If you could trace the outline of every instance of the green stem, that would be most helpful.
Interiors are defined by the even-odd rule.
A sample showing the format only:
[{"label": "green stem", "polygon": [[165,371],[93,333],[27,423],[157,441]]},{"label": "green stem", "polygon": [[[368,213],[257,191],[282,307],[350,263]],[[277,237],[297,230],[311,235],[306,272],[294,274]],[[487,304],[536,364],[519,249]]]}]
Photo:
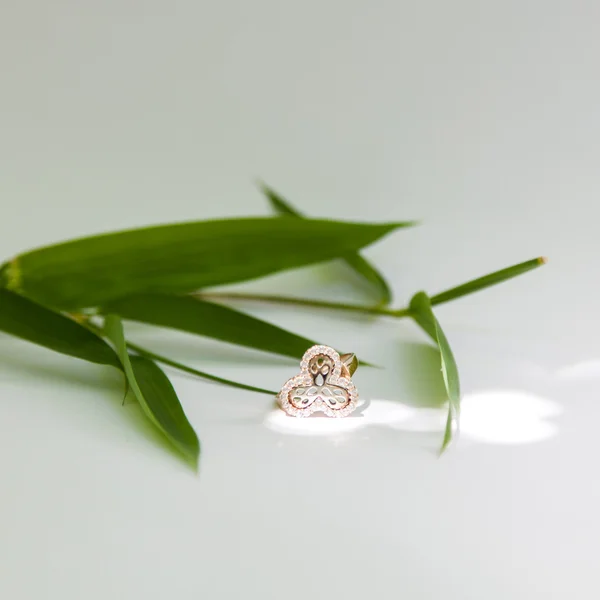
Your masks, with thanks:
[{"label": "green stem", "polygon": [[193,368],[182,364],[163,356],[150,351],[135,344],[127,342],[127,348],[145,357],[167,365],[184,372],[212,381],[240,389],[266,394],[273,396],[277,395],[277,392],[237,382],[216,376]]},{"label": "green stem", "polygon": [[[379,306],[367,306],[352,304],[275,295],[240,293],[231,292],[229,293],[197,293],[198,297],[217,300],[228,300],[257,301],[282,304],[330,309],[359,313],[393,317],[398,318],[411,317],[412,313],[409,307],[398,309],[392,309]],[[439,305],[476,292],[510,279],[545,264],[547,260],[543,257],[538,257],[492,273],[446,290],[431,297],[431,305]]]},{"label": "green stem", "polygon": [[366,306],[353,304],[307,299],[296,297],[273,295],[258,294],[232,293],[200,293],[195,295],[201,298],[211,300],[254,301],[330,309],[366,314],[396,317],[406,317],[410,315],[410,311],[407,309],[394,310],[376,306]]}]

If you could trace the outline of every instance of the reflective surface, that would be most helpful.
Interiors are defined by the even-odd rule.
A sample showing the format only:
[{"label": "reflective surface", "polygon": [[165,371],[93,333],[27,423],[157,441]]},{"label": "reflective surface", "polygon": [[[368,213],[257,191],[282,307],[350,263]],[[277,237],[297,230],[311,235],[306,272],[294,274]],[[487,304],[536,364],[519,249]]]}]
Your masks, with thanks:
[{"label": "reflective surface", "polygon": [[[461,439],[439,460],[444,415],[438,355],[411,322],[248,304],[246,310],[333,347],[349,350],[382,368],[360,368],[354,378],[363,403],[348,419],[290,419],[274,407],[274,399],[173,375],[173,382],[202,441],[201,473],[193,475],[148,427],[135,404],[121,405],[123,383],[118,374],[0,337],[0,599],[228,599],[383,598],[475,600],[598,600],[599,481],[597,474],[600,371],[598,257],[600,122],[598,3],[530,0],[501,2],[236,2],[216,3],[110,0],[100,3],[30,1],[0,7],[0,132],[1,256],[72,236],[143,224],[227,215],[267,214],[267,204],[252,184],[260,176],[310,215],[379,220],[421,219],[422,227],[400,232],[365,253],[389,276],[400,306],[421,288],[431,293],[543,253],[551,259],[544,269],[436,310],[459,364],[464,395]],[[128,325],[131,337],[165,354],[216,373],[275,389],[295,372],[298,363],[207,341]],[[255,281],[242,289],[364,302],[370,299],[342,265]]]}]

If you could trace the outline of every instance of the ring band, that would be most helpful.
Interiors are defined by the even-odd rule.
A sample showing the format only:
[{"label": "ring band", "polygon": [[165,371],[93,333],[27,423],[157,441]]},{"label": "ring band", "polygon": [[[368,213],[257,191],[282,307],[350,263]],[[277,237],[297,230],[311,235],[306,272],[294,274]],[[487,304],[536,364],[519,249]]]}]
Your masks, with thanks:
[{"label": "ring band", "polygon": [[351,379],[358,366],[358,361],[355,355],[350,353],[341,356],[333,349],[327,346],[317,345],[308,349],[304,355],[300,364],[301,370],[299,374],[293,377],[286,382],[277,396],[277,400],[282,409],[291,416],[300,417],[306,417],[319,410],[329,417],[345,417],[355,410],[358,400],[358,392]]}]

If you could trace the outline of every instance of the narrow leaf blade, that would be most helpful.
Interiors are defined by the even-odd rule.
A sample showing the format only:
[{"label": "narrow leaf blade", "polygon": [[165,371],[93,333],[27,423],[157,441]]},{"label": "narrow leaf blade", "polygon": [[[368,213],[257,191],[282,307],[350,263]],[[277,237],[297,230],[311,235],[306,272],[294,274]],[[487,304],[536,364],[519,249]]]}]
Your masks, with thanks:
[{"label": "narrow leaf blade", "polygon": [[460,383],[457,365],[452,351],[446,336],[431,307],[431,299],[423,292],[418,292],[410,301],[411,316],[431,338],[436,344],[440,353],[441,369],[449,404],[448,419],[442,447],[442,452],[452,439],[452,424],[455,419],[458,424],[460,412]]},{"label": "narrow leaf blade", "polygon": [[219,383],[227,386],[254,392],[265,394],[272,396],[276,396],[278,392],[245,384],[224,378],[202,371],[193,368],[169,358],[155,353],[137,345],[128,342],[127,347],[132,350],[141,355],[156,362],[160,362],[171,367],[200,378]]},{"label": "narrow leaf blade", "polygon": [[200,445],[197,435],[187,418],[171,383],[165,374],[153,361],[141,356],[131,356],[130,361],[135,378],[149,411],[154,417],[168,437],[180,451],[196,465],[199,457]]},{"label": "narrow leaf blade", "polygon": [[390,286],[380,271],[378,270],[360,254],[352,254],[344,257],[346,264],[373,286],[374,289],[378,290],[380,299],[380,304],[385,306],[391,303],[392,299],[392,294]]},{"label": "narrow leaf blade", "polygon": [[261,189],[269,201],[273,209],[282,216],[289,216],[302,217],[305,216],[285,199],[270,187],[262,183]]},{"label": "narrow leaf blade", "polygon": [[72,319],[5,289],[0,289],[0,330],[12,335],[60,353],[98,364],[108,365],[121,368],[121,364],[113,349],[100,337],[85,327]]},{"label": "narrow leaf blade", "polygon": [[129,384],[145,414],[150,420],[183,455],[197,465],[200,446],[198,438],[185,414],[173,387],[167,377],[157,365],[149,359],[142,356],[130,356],[128,352],[121,321],[116,315],[108,315],[105,320],[105,332],[114,345],[123,365]]},{"label": "narrow leaf blade", "polygon": [[445,428],[444,435],[442,443],[440,450],[440,455],[444,452],[450,443],[452,439],[452,428],[454,419],[453,418],[452,410],[448,410]]},{"label": "narrow leaf blade", "polygon": [[543,265],[548,261],[543,257],[539,257],[509,267],[470,281],[442,292],[431,297],[431,304],[435,305],[447,302],[472,293],[476,292],[518,276]]},{"label": "narrow leaf blade", "polygon": [[126,319],[169,328],[204,336],[246,347],[295,358],[301,358],[305,351],[316,342],[293,333],[265,321],[223,305],[188,296],[172,296],[156,294],[140,294],[112,301],[102,308],[103,312],[117,314]]},{"label": "narrow leaf blade", "polygon": [[438,320],[435,319],[436,327],[437,342],[440,350],[442,373],[449,400],[454,409],[455,415],[458,416],[460,412],[460,384],[457,365],[451,348],[445,334],[440,325]]},{"label": "narrow leaf blade", "polygon": [[[392,293],[389,285],[381,273],[367,260],[357,253],[350,253],[343,257],[347,265],[372,285],[379,293],[381,304],[386,305],[390,303],[392,299]],[[303,218],[302,213],[295,209],[291,204],[272,189],[263,184],[262,189],[275,211],[284,216],[293,216]]]},{"label": "narrow leaf blade", "polygon": [[406,223],[366,224],[321,220],[258,218],[246,218],[194,222],[152,227],[93,236],[35,250],[22,254],[3,266],[2,279],[9,288],[51,306],[62,309],[72,309],[99,305],[122,296],[143,292],[168,293],[186,293],[207,287],[243,281],[344,256],[372,243]]}]

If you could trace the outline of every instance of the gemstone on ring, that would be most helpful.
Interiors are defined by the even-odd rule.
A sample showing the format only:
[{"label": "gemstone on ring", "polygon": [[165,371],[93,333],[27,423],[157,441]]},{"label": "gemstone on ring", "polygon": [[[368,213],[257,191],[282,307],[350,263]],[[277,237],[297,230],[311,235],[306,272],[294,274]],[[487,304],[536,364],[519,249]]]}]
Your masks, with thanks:
[{"label": "gemstone on ring", "polygon": [[327,346],[317,345],[308,349],[304,355],[300,364],[301,370],[299,374],[293,377],[286,382],[277,396],[277,400],[282,409],[291,416],[300,417],[306,417],[319,411],[330,417],[345,417],[355,410],[358,400],[358,392],[352,381],[351,376],[358,366],[358,362],[354,354],[344,354],[341,358],[338,352]]}]

